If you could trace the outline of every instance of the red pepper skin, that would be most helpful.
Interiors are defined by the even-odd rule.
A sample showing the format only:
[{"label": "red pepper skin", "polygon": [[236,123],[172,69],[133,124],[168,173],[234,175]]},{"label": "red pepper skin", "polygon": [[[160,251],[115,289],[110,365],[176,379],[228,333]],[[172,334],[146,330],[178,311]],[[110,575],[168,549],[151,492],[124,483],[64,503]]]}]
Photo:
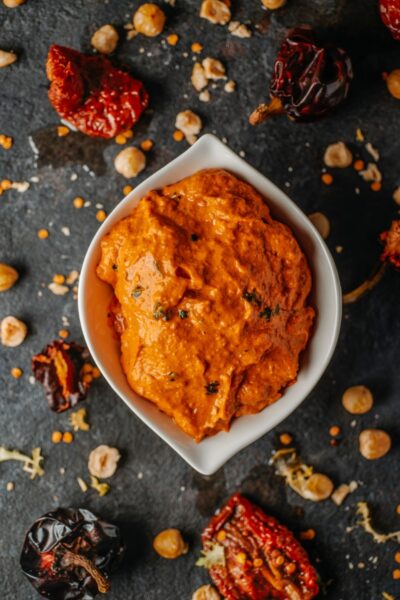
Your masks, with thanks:
[{"label": "red pepper skin", "polygon": [[110,60],[103,56],[89,56],[69,48],[56,45],[52,45],[49,50],[47,62],[47,76],[50,81],[49,98],[52,105],[61,117],[82,132],[92,137],[97,137],[109,139],[131,128],[138,120],[144,110],[148,105],[149,97],[141,81],[135,79],[126,72],[113,66]]},{"label": "red pepper skin", "polygon": [[353,70],[351,60],[343,49],[334,47],[324,47],[317,44],[313,30],[302,28],[296,28],[291,31],[283,43],[276,60],[270,86],[270,94],[272,98],[277,98],[281,101],[283,109],[293,120],[308,121],[324,116],[343,101],[347,97],[353,77]]},{"label": "red pepper skin", "polygon": [[389,230],[384,232],[380,234],[380,239],[384,242],[385,246],[380,258],[382,262],[388,262],[397,269],[400,269],[400,220],[393,221]]},{"label": "red pepper skin", "polygon": [[388,28],[394,39],[400,40],[400,0],[380,0],[379,5],[380,15],[383,22],[387,28]]},{"label": "red pepper skin", "polygon": [[32,369],[34,377],[44,386],[49,407],[56,412],[62,412],[71,408],[86,397],[90,384],[88,380],[84,378],[83,367],[90,357],[88,350],[74,342],[67,342],[56,340],[44,348],[42,352],[32,357]]},{"label": "red pepper skin", "polygon": [[213,517],[201,536],[204,548],[211,542],[220,544],[224,547],[225,565],[218,564],[210,568],[210,574],[221,595],[227,600],[309,600],[315,597],[319,591],[316,572],[312,566],[305,551],[289,530],[239,494],[234,494],[217,515]]}]

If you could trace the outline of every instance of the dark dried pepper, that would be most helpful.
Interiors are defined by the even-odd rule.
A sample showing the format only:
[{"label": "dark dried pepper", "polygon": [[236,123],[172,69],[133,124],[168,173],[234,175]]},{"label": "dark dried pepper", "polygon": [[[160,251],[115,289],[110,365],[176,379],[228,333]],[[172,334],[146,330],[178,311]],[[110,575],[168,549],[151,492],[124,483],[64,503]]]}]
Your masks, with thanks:
[{"label": "dark dried pepper", "polygon": [[261,104],[250,116],[250,123],[254,125],[262,122],[272,116],[278,114],[286,113],[291,119],[299,121],[308,121],[324,116],[343,101],[347,97],[353,76],[353,70],[351,61],[344,49],[319,45],[312,30],[304,28],[295,28],[288,35],[281,47],[276,60],[270,86],[270,94],[271,100],[269,104]]},{"label": "dark dried pepper", "polygon": [[21,555],[20,562],[23,572],[38,592],[43,596],[51,600],[91,600],[98,593],[106,593],[110,588],[109,575],[121,561],[125,549],[118,527],[100,519],[87,509],[60,508],[37,519],[27,533]]},{"label": "dark dried pepper", "polygon": [[395,40],[400,40],[400,0],[379,0],[379,7],[381,18],[386,27],[387,27]]},{"label": "dark dried pepper", "polygon": [[148,94],[141,81],[135,79],[128,73],[113,66],[110,60],[103,56],[89,56],[72,49],[52,44],[49,51],[47,63],[47,76],[50,81],[49,98],[52,105],[61,117],[82,132],[90,136],[109,139],[129,129],[136,123],[147,106],[149,101]]},{"label": "dark dried pepper", "polygon": [[223,597],[227,600],[310,600],[318,594],[317,574],[311,564],[305,551],[289,530],[239,494],[235,494],[216,516],[212,518],[202,537],[204,556],[198,561],[199,565],[207,567],[216,586]]},{"label": "dark dried pepper", "polygon": [[79,401],[84,400],[91,383],[92,377],[89,373],[85,373],[85,367],[90,356],[87,349],[75,343],[56,340],[46,346],[42,352],[34,356],[32,360],[32,367],[35,378],[44,386],[48,403],[51,409],[56,412],[62,412],[75,406]]}]

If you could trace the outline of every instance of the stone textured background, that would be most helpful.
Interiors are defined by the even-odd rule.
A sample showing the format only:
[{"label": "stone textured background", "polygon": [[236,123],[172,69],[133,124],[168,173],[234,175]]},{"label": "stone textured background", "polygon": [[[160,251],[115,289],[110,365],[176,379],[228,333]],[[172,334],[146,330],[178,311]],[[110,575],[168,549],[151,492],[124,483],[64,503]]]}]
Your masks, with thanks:
[{"label": "stone textured background", "polygon": [[[19,570],[19,555],[25,531],[37,516],[60,505],[83,505],[121,524],[130,548],[123,569],[114,577],[110,599],[183,600],[208,579],[206,572],[193,566],[199,551],[199,533],[215,509],[235,490],[243,491],[297,532],[313,526],[317,532],[316,541],[305,543],[326,585],[326,598],[333,600],[379,600],[384,590],[400,598],[400,585],[391,578],[395,543],[379,546],[359,528],[348,530],[355,522],[355,504],[360,499],[370,502],[377,526],[386,531],[400,528],[400,519],[394,508],[400,503],[399,460],[400,321],[399,316],[400,275],[392,270],[372,293],[345,310],[340,340],[334,359],[316,389],[298,410],[279,427],[237,455],[215,476],[207,479],[194,473],[176,454],[136,418],[102,380],[95,382],[87,402],[92,431],[78,434],[72,446],[50,444],[51,431],[68,429],[68,415],[56,415],[49,412],[40,386],[29,383],[31,356],[57,335],[65,315],[70,321],[71,339],[82,340],[73,294],[57,298],[45,287],[56,273],[79,269],[87,247],[98,226],[95,216],[97,202],[110,212],[122,197],[123,179],[113,170],[113,157],[121,149],[112,142],[93,144],[79,137],[55,138],[54,131],[58,120],[47,99],[45,63],[48,46],[54,42],[89,52],[89,38],[96,28],[108,22],[122,27],[139,4],[137,0],[29,0],[15,11],[0,6],[0,48],[17,50],[20,61],[0,73],[0,132],[14,136],[14,147],[8,153],[0,148],[0,177],[19,181],[38,177],[24,195],[11,190],[0,198],[0,261],[13,264],[21,273],[19,284],[0,297],[0,318],[12,313],[29,323],[30,336],[19,349],[0,348],[0,443],[26,451],[40,444],[45,456],[45,476],[32,482],[16,463],[0,464],[0,587],[2,600],[33,600],[37,596]],[[285,8],[268,17],[258,0],[234,0],[234,18],[253,24],[254,36],[244,41],[198,17],[199,0],[177,0],[175,10],[165,5],[170,19],[161,38],[121,41],[115,58],[145,80],[152,95],[152,109],[136,129],[134,144],[150,136],[156,144],[141,180],[185,150],[185,144],[172,141],[175,113],[190,107],[204,118],[204,132],[214,132],[236,151],[244,151],[248,161],[289,193],[293,200],[307,213],[320,209],[331,219],[332,231],[327,242],[335,257],[345,291],[362,281],[375,265],[380,249],[377,237],[399,210],[390,196],[400,181],[400,103],[388,95],[380,73],[400,66],[400,44],[394,42],[379,20],[375,0],[289,0]],[[315,26],[327,39],[335,39],[348,48],[354,60],[356,76],[349,102],[332,116],[316,124],[296,125],[281,117],[255,129],[247,125],[248,114],[265,96],[275,54],[287,27],[304,23]],[[267,463],[281,431],[290,431],[305,459],[339,483],[356,479],[363,483],[340,509],[329,500],[321,504],[308,503],[288,489]],[[340,139],[348,143],[357,157],[370,158],[355,138],[355,128],[361,127],[369,141],[380,150],[384,190],[374,194],[352,169],[335,174],[335,184],[327,188],[319,182],[325,145]],[[226,63],[229,77],[237,81],[237,93],[227,95],[219,84],[209,104],[200,103],[189,82],[192,63],[190,44],[196,40],[204,44],[204,55],[216,56]],[[94,490],[82,495],[75,478],[85,475],[88,452],[102,442],[117,446],[124,455],[108,496],[100,499]],[[369,463],[357,453],[358,431],[369,426],[381,426],[393,435],[394,447],[386,458]],[[180,528],[190,542],[191,552],[173,563],[157,557],[150,547],[154,534],[170,525]],[[354,420],[341,408],[341,395],[346,386],[364,382],[373,390],[376,402],[372,412]],[[343,434],[339,447],[330,447],[328,429],[333,423],[341,426]],[[181,35],[177,47],[167,46],[162,40],[171,31]],[[92,203],[78,212],[71,204],[77,194]],[[21,366],[25,375],[18,381],[9,375],[12,366]],[[32,135],[41,149],[37,164],[29,139]],[[51,231],[47,241],[37,239],[37,229],[44,227]],[[4,487],[9,480],[15,482],[15,491],[9,494]],[[84,164],[96,169],[96,177],[91,176]],[[63,226],[71,229],[69,238],[62,233]],[[341,255],[335,252],[336,245],[344,246]]]}]

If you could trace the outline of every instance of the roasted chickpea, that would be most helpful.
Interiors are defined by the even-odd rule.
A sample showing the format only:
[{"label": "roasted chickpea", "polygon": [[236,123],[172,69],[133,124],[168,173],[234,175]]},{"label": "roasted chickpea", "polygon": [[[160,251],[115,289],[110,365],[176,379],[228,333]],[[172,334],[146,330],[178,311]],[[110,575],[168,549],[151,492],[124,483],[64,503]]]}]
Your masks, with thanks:
[{"label": "roasted chickpea", "polygon": [[99,52],[103,54],[111,54],[115,49],[118,43],[119,35],[116,29],[111,25],[107,24],[99,28],[93,35],[91,39],[91,45]]},{"label": "roasted chickpea", "polygon": [[178,529],[170,528],[172,529],[167,529],[159,533],[155,538],[153,542],[154,549],[161,557],[168,559],[174,559],[188,552],[188,546],[183,539],[182,535]]},{"label": "roasted chickpea", "polygon": [[116,171],[126,178],[131,178],[135,177],[145,168],[146,162],[146,156],[142,151],[134,147],[128,147],[121,151],[116,157],[114,161],[114,164]]},{"label": "roasted chickpea", "polygon": [[342,402],[343,406],[349,413],[354,414],[364,414],[370,411],[373,405],[373,396],[370,390],[365,386],[361,385],[357,385],[348,388],[344,393],[342,398]]},{"label": "roasted chickpea", "polygon": [[145,3],[139,7],[134,16],[133,23],[136,31],[148,37],[154,37],[162,33],[165,24],[166,18],[165,14],[158,5],[151,3]]},{"label": "roasted chickpea", "polygon": [[24,341],[27,334],[27,327],[25,323],[18,319],[13,316],[6,316],[1,322],[0,329],[1,339],[1,343],[6,346],[11,347],[16,347],[20,345]]},{"label": "roasted chickpea", "polygon": [[12,287],[17,281],[19,276],[17,271],[12,267],[4,263],[0,263],[0,292],[6,291]]},{"label": "roasted chickpea", "polygon": [[389,451],[391,447],[391,438],[385,431],[377,429],[366,429],[360,433],[359,440],[359,449],[362,456],[368,460],[373,460],[378,459],[386,455]]},{"label": "roasted chickpea", "polygon": [[353,156],[351,152],[347,146],[342,142],[338,142],[328,146],[325,151],[324,156],[324,162],[326,166],[336,168],[347,168],[352,164],[353,160]]},{"label": "roasted chickpea", "polygon": [[204,0],[201,5],[200,13],[200,17],[204,18],[214,24],[225,25],[230,21],[231,17],[231,12],[229,7],[226,3],[221,0]]},{"label": "roasted chickpea", "polygon": [[286,0],[261,0],[262,3],[264,7],[270,10],[275,10],[280,8],[286,4]]}]

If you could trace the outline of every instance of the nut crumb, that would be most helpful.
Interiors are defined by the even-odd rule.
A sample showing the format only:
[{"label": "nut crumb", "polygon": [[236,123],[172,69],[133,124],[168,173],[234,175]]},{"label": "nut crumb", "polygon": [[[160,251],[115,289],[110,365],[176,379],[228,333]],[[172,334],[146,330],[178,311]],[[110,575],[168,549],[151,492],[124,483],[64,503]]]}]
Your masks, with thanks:
[{"label": "nut crumb", "polygon": [[100,478],[108,478],[114,475],[117,468],[117,464],[121,457],[119,451],[115,448],[110,447],[106,445],[101,445],[90,452],[88,463],[88,468],[91,475]]},{"label": "nut crumb", "polygon": [[352,481],[348,484],[342,484],[335,489],[331,496],[332,501],[338,506],[342,504],[348,495],[353,492],[359,487],[356,481]]},{"label": "nut crumb", "polygon": [[9,66],[14,63],[17,59],[17,55],[13,52],[9,52],[2,50],[0,50],[0,68],[3,68]]},{"label": "nut crumb", "polygon": [[363,170],[359,171],[359,175],[367,182],[376,182],[380,183],[382,180],[382,175],[378,167],[375,163],[368,163],[367,168]]},{"label": "nut crumb", "polygon": [[6,485],[6,490],[9,492],[14,491],[15,487],[15,486],[14,482],[8,482]]},{"label": "nut crumb", "polygon": [[209,102],[211,98],[210,93],[208,90],[203,90],[199,95],[199,100],[203,102]]},{"label": "nut crumb", "polygon": [[20,345],[25,339],[27,335],[28,330],[26,324],[20,320],[13,316],[8,316],[1,320],[0,328],[1,342],[4,346],[12,347],[16,347]]},{"label": "nut crumb", "polygon": [[91,39],[91,44],[94,49],[103,54],[111,54],[115,50],[119,40],[119,36],[118,32],[114,26],[107,24],[98,29],[93,35]]},{"label": "nut crumb", "polygon": [[368,142],[365,146],[367,151],[371,155],[375,162],[378,162],[380,158],[380,156],[379,151],[375,148],[374,148],[372,144]]},{"label": "nut crumb", "polygon": [[236,82],[232,80],[229,80],[224,86],[224,88],[225,92],[229,93],[233,93],[236,89]]},{"label": "nut crumb", "polygon": [[78,477],[77,476],[77,481],[80,488],[83,493],[86,493],[88,490],[89,489],[87,484],[86,483],[82,478]]},{"label": "nut crumb", "polygon": [[221,0],[203,0],[200,11],[200,17],[204,18],[214,24],[225,25],[230,21],[231,17],[231,12],[229,7]]},{"label": "nut crumb", "polygon": [[215,80],[226,79],[226,71],[224,66],[221,61],[210,57],[207,57],[202,61],[205,77],[210,80]]},{"label": "nut crumb", "polygon": [[353,158],[351,151],[348,148],[343,142],[338,142],[328,146],[325,151],[324,156],[324,161],[325,165],[329,167],[342,168],[347,168],[352,164]]},{"label": "nut crumb", "polygon": [[199,116],[190,110],[180,112],[176,117],[176,121],[175,124],[176,128],[182,132],[186,138],[186,139],[191,145],[197,139],[196,136],[201,131],[202,127],[202,122]]},{"label": "nut crumb", "polygon": [[67,286],[59,284],[53,282],[48,285],[49,290],[54,294],[57,295],[64,295],[69,292],[69,288]]},{"label": "nut crumb", "polygon": [[232,35],[233,35],[240,38],[250,38],[252,34],[252,33],[248,26],[239,22],[240,21],[231,21],[228,26],[228,29]]},{"label": "nut crumb", "polygon": [[192,72],[191,79],[192,84],[195,89],[200,92],[202,90],[207,86],[208,82],[203,66],[197,61],[193,66]]}]

